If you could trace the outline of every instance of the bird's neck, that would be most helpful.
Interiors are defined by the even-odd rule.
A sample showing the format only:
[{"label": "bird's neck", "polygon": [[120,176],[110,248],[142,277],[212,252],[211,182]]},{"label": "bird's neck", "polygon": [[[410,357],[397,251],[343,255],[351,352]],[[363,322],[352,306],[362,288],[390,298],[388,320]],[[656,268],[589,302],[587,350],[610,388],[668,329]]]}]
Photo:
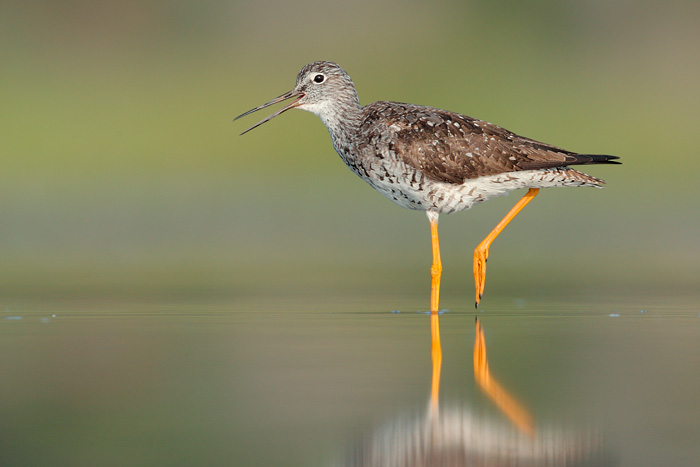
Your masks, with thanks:
[{"label": "bird's neck", "polygon": [[338,149],[342,147],[348,147],[350,142],[353,140],[360,125],[362,117],[362,107],[356,98],[337,102],[319,110],[318,115],[330,133],[334,146]]},{"label": "bird's neck", "polygon": [[319,117],[330,133],[332,138],[342,137],[346,134],[355,131],[359,125],[362,114],[362,107],[359,102],[346,102],[339,105],[335,105],[328,111],[319,113]]}]

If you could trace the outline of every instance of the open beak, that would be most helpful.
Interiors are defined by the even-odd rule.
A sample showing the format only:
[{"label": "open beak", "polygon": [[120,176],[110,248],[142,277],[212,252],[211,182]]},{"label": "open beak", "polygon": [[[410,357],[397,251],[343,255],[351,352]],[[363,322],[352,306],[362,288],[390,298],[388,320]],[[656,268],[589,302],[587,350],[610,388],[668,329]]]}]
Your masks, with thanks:
[{"label": "open beak", "polygon": [[258,107],[252,109],[234,118],[234,121],[262,109],[275,104],[292,98],[297,98],[286,106],[274,113],[242,132],[241,135],[242,135],[259,126],[286,111],[299,105],[299,101],[304,97],[304,93],[296,90],[292,90]]}]

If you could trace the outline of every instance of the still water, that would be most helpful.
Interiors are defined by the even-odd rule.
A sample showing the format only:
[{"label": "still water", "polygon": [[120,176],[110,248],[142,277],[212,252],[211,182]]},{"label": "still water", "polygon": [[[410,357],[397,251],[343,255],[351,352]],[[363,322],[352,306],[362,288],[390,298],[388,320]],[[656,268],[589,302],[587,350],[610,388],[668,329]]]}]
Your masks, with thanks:
[{"label": "still water", "polygon": [[285,309],[284,300],[257,307],[251,304],[198,302],[122,305],[95,303],[74,308],[49,302],[0,310],[0,465],[104,466],[193,465],[279,466],[352,465],[383,466],[426,465],[700,465],[700,308],[694,298],[676,298],[642,308],[624,299],[597,300],[595,304],[551,300],[489,299],[478,312],[469,304],[432,317],[415,309],[393,309],[390,299],[368,303],[328,303],[307,312],[297,303]]}]

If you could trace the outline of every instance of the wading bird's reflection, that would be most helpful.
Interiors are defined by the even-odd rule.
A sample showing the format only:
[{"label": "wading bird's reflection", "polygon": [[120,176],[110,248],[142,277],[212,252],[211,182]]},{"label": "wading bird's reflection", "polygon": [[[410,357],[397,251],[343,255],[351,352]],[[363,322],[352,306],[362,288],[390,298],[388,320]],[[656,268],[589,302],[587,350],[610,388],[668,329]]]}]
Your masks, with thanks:
[{"label": "wading bird's reflection", "polygon": [[532,466],[573,465],[607,465],[611,463],[604,454],[600,437],[590,431],[565,431],[561,427],[545,423],[535,424],[533,417],[490,373],[487,359],[484,332],[480,322],[476,319],[476,335],[474,347],[474,374],[477,385],[499,410],[501,418],[478,414],[465,403],[446,406],[440,406],[439,398],[442,358],[438,313],[431,315],[431,349],[432,369],[431,392],[426,414],[399,416],[359,442],[350,459],[344,461],[342,465],[375,467],[412,466],[518,465]]},{"label": "wading bird's reflection", "polygon": [[475,380],[481,389],[494,403],[503,414],[524,434],[530,436],[534,436],[534,424],[532,416],[525,408],[516,401],[506,389],[502,387],[496,379],[491,376],[489,369],[486,352],[486,347],[484,333],[480,323],[477,317],[476,322],[476,333],[473,356],[474,364],[474,374]]}]

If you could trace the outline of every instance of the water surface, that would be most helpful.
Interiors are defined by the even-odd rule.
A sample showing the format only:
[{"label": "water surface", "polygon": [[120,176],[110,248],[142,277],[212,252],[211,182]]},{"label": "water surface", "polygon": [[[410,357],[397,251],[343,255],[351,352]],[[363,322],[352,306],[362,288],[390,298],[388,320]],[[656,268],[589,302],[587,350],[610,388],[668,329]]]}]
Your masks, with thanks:
[{"label": "water surface", "polygon": [[[700,457],[700,311],[691,297],[644,309],[613,299],[592,304],[541,299],[500,299],[493,297],[477,313],[470,304],[439,315],[442,358],[436,394],[430,316],[415,309],[392,309],[390,298],[370,303],[357,300],[304,311],[301,303],[266,303],[268,311],[240,303],[206,302],[129,304],[94,303],[89,307],[42,301],[19,309],[5,309],[0,316],[1,430],[0,464],[5,465],[371,465],[367,459],[388,459],[387,445],[404,452],[414,452],[423,430],[440,420],[443,435],[456,425],[477,438],[461,450],[475,455],[474,447],[522,445],[533,453],[539,449],[581,450],[576,458],[584,464],[635,465],[694,465]],[[529,418],[530,429],[524,429],[486,390],[474,371],[475,317],[483,328],[488,354],[488,374]]]}]

